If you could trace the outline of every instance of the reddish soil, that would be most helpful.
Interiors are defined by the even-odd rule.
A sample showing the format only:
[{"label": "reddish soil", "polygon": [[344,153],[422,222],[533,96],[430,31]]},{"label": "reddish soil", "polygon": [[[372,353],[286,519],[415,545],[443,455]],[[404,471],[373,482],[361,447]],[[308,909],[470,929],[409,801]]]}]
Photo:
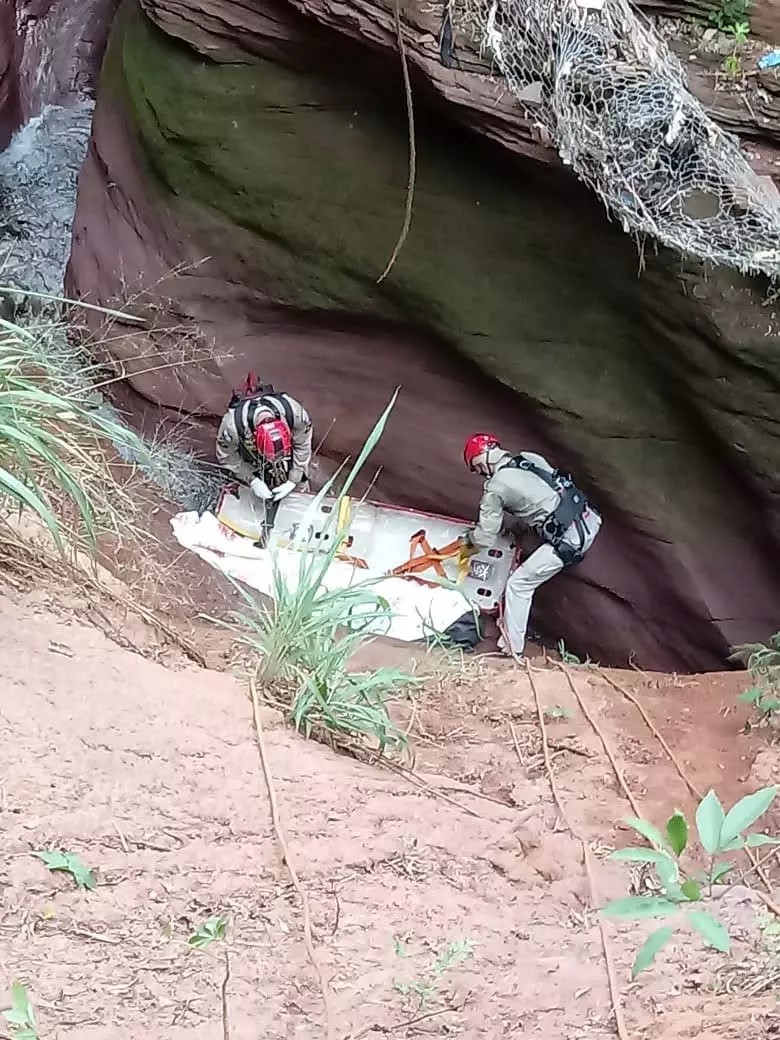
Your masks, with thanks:
[{"label": "reddish soil", "polygon": [[[110,1037],[303,1038],[324,1036],[322,996],[303,945],[301,910],[275,839],[246,691],[232,675],[186,666],[169,667],[124,648],[73,616],[66,599],[38,592],[35,598],[16,592],[0,600],[0,728],[5,736],[0,806],[3,837],[0,990],[24,979],[38,1012],[40,1035],[105,1040]],[[411,779],[304,741],[268,712],[266,744],[293,860],[311,901],[315,945],[330,982],[333,1037],[535,1037],[598,1040],[616,1035],[596,906],[643,883],[634,870],[606,861],[609,850],[632,841],[620,822],[630,811],[601,745],[560,671],[536,669],[533,674],[547,722],[555,779],[568,823],[587,841],[594,864],[592,889],[583,867],[582,848],[554,806],[543,765],[533,691],[523,670],[484,658],[426,688],[414,714],[415,774]],[[729,924],[735,947],[732,959],[707,951],[690,935],[663,952],[653,970],[630,984],[629,965],[646,927],[606,926],[624,1013],[631,1038],[774,1037],[780,1024],[766,969],[765,909],[757,893],[739,884],[718,899],[717,913]],[[614,674],[638,696],[698,788],[715,785],[726,801],[771,780],[778,757],[764,732],[744,736],[734,707],[740,675],[687,678]],[[585,706],[602,731],[645,815],[659,822],[676,806],[691,810],[693,799],[632,705],[593,671],[577,668],[571,674]],[[29,852],[51,846],[74,852],[97,871],[98,888],[83,894],[66,876],[51,874]],[[473,943],[473,953],[444,973],[423,1010],[395,986],[429,977],[435,958],[449,943]],[[201,952],[187,947],[185,938],[212,913],[230,917],[228,938]],[[152,632],[132,639],[147,655],[159,656]],[[373,658],[398,655],[397,649],[376,647]]]}]

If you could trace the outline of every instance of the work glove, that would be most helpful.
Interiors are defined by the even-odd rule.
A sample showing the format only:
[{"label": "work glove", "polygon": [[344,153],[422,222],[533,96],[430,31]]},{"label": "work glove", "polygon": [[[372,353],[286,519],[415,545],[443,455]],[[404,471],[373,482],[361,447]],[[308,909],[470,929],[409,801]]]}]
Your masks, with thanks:
[{"label": "work glove", "polygon": [[459,550],[457,556],[459,565],[464,565],[467,560],[478,553],[478,547],[473,544],[472,532],[470,531],[459,539]]},{"label": "work glove", "polygon": [[272,491],[272,496],[275,502],[279,502],[292,492],[295,489],[296,485],[292,480],[288,480]]},{"label": "work glove", "polygon": [[272,492],[261,478],[256,477],[251,480],[250,487],[253,494],[262,500],[268,500],[272,498]]}]

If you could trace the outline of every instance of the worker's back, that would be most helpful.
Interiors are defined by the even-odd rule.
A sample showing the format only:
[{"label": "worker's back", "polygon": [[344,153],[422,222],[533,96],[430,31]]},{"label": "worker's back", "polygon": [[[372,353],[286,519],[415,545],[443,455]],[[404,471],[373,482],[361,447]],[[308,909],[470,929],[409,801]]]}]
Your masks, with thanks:
[{"label": "worker's back", "polygon": [[[494,493],[501,499],[505,511],[520,519],[525,526],[532,527],[542,522],[554,512],[559,505],[560,497],[543,479],[529,470],[516,467],[511,456],[507,455],[506,460],[499,463],[495,473],[485,482],[485,491]],[[529,452],[523,452],[520,457],[551,474],[555,471],[543,456]]]}]

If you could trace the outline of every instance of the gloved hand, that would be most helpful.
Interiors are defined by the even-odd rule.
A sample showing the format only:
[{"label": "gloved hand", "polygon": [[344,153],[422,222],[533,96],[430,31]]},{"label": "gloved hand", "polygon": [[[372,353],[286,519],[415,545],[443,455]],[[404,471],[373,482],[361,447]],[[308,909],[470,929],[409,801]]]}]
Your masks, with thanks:
[{"label": "gloved hand", "polygon": [[255,476],[250,483],[250,489],[254,495],[263,500],[268,500],[272,498],[272,492],[261,478]]},{"label": "gloved hand", "polygon": [[478,553],[479,549],[473,542],[473,531],[468,531],[460,538],[460,545],[459,558],[465,560]]},{"label": "gloved hand", "polygon": [[275,501],[280,501],[288,495],[295,489],[296,485],[292,480],[288,480],[272,491],[272,496]]}]

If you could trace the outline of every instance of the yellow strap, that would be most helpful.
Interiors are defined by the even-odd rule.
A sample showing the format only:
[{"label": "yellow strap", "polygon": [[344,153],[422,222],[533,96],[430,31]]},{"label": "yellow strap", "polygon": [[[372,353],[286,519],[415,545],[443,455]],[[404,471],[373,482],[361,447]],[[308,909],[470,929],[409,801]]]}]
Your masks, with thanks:
[{"label": "yellow strap", "polygon": [[348,529],[351,518],[351,501],[349,497],[345,496],[340,500],[337,527],[337,536],[343,533]]}]

